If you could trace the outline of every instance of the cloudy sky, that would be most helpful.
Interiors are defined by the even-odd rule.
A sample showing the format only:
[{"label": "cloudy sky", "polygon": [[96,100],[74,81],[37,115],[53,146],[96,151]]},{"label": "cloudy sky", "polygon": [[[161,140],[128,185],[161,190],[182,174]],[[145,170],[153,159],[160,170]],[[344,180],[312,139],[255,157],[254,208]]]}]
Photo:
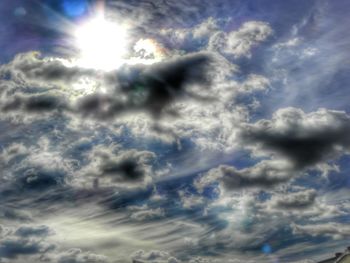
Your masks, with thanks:
[{"label": "cloudy sky", "polygon": [[0,263],[170,263],[313,262],[328,257],[350,245],[350,136],[350,69],[349,0],[342,0],[95,0],[0,0]]}]

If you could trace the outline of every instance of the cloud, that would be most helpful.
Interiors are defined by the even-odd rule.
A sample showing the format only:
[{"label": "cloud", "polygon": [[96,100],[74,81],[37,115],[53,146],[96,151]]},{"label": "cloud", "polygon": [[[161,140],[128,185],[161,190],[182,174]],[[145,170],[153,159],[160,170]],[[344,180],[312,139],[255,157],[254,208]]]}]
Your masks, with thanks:
[{"label": "cloud", "polygon": [[300,225],[294,224],[292,225],[293,233],[296,234],[302,235],[304,234],[309,235],[315,237],[330,237],[335,240],[341,240],[346,238],[350,236],[350,227],[346,224],[336,223],[332,222],[328,222],[326,223],[307,225]]},{"label": "cloud", "polygon": [[279,110],[274,113],[271,120],[261,120],[252,124],[243,124],[240,136],[243,145],[246,145],[255,155],[262,156],[271,156],[274,158],[283,158],[291,162],[295,167],[295,169],[301,169],[305,168],[333,160],[348,152],[350,145],[350,141],[348,137],[350,130],[350,118],[345,112],[322,109],[309,113],[304,113],[301,109],[293,108],[284,108]]},{"label": "cloud", "polygon": [[52,244],[48,243],[45,239],[49,234],[49,230],[46,226],[32,227],[27,226],[21,227],[14,231],[10,228],[6,228],[0,225],[0,259],[16,259],[21,256],[26,256],[39,255],[45,253],[54,249],[56,247]]},{"label": "cloud", "polygon": [[87,162],[81,170],[77,171],[75,182],[81,184],[88,181],[90,178],[90,186],[95,182],[95,186],[102,187],[118,186],[131,187],[143,187],[151,183],[154,173],[152,165],[156,158],[156,156],[153,152],[147,151],[140,151],[133,149],[125,150],[127,149],[122,149],[117,145],[106,146],[100,145],[95,147],[89,152],[85,153],[87,157]]},{"label": "cloud", "polygon": [[14,234],[18,236],[26,238],[26,237],[37,236],[41,236],[45,237],[49,235],[50,234],[50,230],[47,226],[41,225],[43,226],[32,227],[26,226],[22,226],[17,229]]},{"label": "cloud", "polygon": [[73,248],[66,251],[58,252],[59,253],[45,255],[41,257],[41,260],[45,262],[45,261],[57,263],[105,263],[110,262],[106,256],[92,253],[93,252],[85,252],[78,248]]},{"label": "cloud", "polygon": [[253,187],[258,188],[269,188],[288,181],[296,174],[293,168],[288,162],[276,160],[264,160],[253,166],[239,170],[232,166],[224,165],[211,169],[195,182],[196,187],[202,191],[207,186],[215,182],[220,182],[224,189],[230,190]]},{"label": "cloud", "polygon": [[173,257],[167,252],[154,250],[155,251],[146,252],[142,250],[141,250],[134,252],[132,256],[131,255],[132,261],[134,263],[179,263],[180,261]]},{"label": "cloud", "polygon": [[16,228],[11,227],[7,227],[0,225],[0,262],[16,262],[20,262],[24,261],[29,262],[42,262],[65,263],[105,263],[110,262],[107,257],[89,252],[85,252],[78,248],[73,248],[66,251],[55,244],[48,237],[55,234],[53,230],[45,225],[36,226],[34,225],[23,225]]},{"label": "cloud", "polygon": [[240,145],[252,152],[254,156],[261,157],[270,157],[271,159],[261,161],[253,166],[239,170],[232,166],[222,165],[217,168],[212,169],[199,179],[196,183],[200,189],[209,184],[218,181],[223,185],[225,189],[236,189],[250,187],[271,187],[281,183],[285,183],[296,177],[301,175],[306,169],[317,169],[327,173],[331,168],[327,163],[349,152],[350,142],[348,135],[350,131],[350,118],[345,112],[322,109],[309,113],[304,113],[301,109],[293,108],[281,109],[274,113],[271,120],[260,120],[255,123],[242,123],[237,134],[237,139]]},{"label": "cloud", "polygon": [[3,105],[2,110],[5,113],[13,111],[17,111],[29,113],[40,113],[51,112],[55,111],[58,112],[68,108],[65,98],[57,96],[43,95],[38,95],[36,96],[17,96],[13,97],[10,101],[8,101]]},{"label": "cloud", "polygon": [[[193,98],[199,98],[199,94],[192,94],[187,91],[190,85],[199,85],[201,88],[210,87],[210,80],[207,75],[210,65],[212,59],[209,53],[198,53],[171,59],[167,61],[154,64],[148,67],[139,67],[128,66],[119,70],[117,79],[112,79],[117,90],[112,94],[95,94],[83,99],[79,102],[76,110],[84,115],[90,115],[101,119],[113,117],[121,113],[129,111],[145,111],[157,118],[161,116],[168,108],[176,100],[188,97]],[[120,95],[125,98],[120,101]]]},{"label": "cloud", "polygon": [[273,31],[268,23],[260,21],[248,21],[244,23],[236,30],[228,32],[221,30],[220,25],[228,23],[228,21],[221,21],[212,17],[210,17],[201,23],[191,28],[180,28],[164,29],[160,31],[161,35],[166,37],[167,41],[176,46],[179,46],[186,49],[194,46],[195,48],[218,52],[227,55],[232,55],[236,58],[245,57],[252,57],[252,48],[256,47],[256,46],[269,38],[273,33]]},{"label": "cloud", "polygon": [[0,68],[0,75],[2,78],[14,80],[18,83],[25,81],[38,84],[49,83],[51,88],[55,84],[69,84],[78,80],[79,78],[93,74],[95,70],[86,69],[75,66],[70,66],[68,62],[65,64],[63,59],[60,59],[52,57],[43,57],[40,52],[29,52],[17,54],[15,57],[9,64],[2,65]]},{"label": "cloud", "polygon": [[[173,102],[184,97],[200,98],[199,94],[190,94],[187,90],[190,85],[210,86],[210,80],[207,75],[212,59],[210,53],[198,53],[175,58],[149,66],[139,65],[132,66],[127,65],[112,74],[105,74],[101,81],[99,72],[64,65],[63,60],[43,58],[30,53],[17,56],[10,64],[1,67],[0,71],[3,76],[12,81],[20,82],[16,86],[39,84],[41,88],[33,89],[26,87],[21,89],[9,87],[4,91],[5,95],[0,101],[1,108],[4,113],[18,110],[22,114],[39,112],[64,111],[102,119],[110,118],[129,111],[145,111],[156,117],[160,117]],[[92,94],[82,98],[73,103],[68,98],[75,95],[68,88],[89,75],[92,83],[87,83],[86,86],[97,86],[91,90]],[[107,90],[107,94],[96,91],[101,84]]]},{"label": "cloud", "polygon": [[245,23],[236,31],[232,31],[228,33],[222,32],[224,31],[219,31],[212,35],[209,40],[208,47],[209,50],[213,50],[227,54],[232,55],[237,58],[243,56],[247,57],[251,57],[251,49],[267,39],[274,32],[271,28],[268,23],[263,22],[259,21],[250,21]]},{"label": "cloud", "polygon": [[166,37],[167,41],[171,42],[171,44],[179,45],[183,46],[184,45],[193,45],[193,42],[198,42],[201,48],[200,42],[207,41],[211,35],[219,31],[220,32],[219,21],[212,17],[210,17],[205,20],[199,24],[191,28],[165,28],[160,31],[160,36]]},{"label": "cloud", "polygon": [[[49,137],[40,137],[36,143],[29,146],[22,144],[15,143],[10,145],[4,149],[0,156],[0,161],[3,165],[3,173],[0,179],[7,183],[1,190],[5,193],[7,192],[6,196],[11,193],[13,194],[24,193],[28,191],[43,191],[55,188],[63,187],[68,184],[75,169],[75,161],[69,158],[65,158],[64,153],[59,151],[59,149],[53,150]],[[10,189],[10,193],[6,191]]]},{"label": "cloud", "polygon": [[308,189],[308,190],[296,192],[294,193],[288,193],[287,195],[283,195],[272,198],[271,203],[271,205],[277,209],[290,210],[295,210],[306,209],[314,205],[316,200],[317,193],[316,191],[312,189]]}]

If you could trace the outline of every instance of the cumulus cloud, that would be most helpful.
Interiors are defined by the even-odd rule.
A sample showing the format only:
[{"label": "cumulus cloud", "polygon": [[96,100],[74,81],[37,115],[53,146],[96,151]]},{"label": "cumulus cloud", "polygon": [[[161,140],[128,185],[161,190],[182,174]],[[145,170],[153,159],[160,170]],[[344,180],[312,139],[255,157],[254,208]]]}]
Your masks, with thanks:
[{"label": "cumulus cloud", "polygon": [[309,208],[309,207],[314,205],[316,200],[317,195],[316,191],[312,189],[308,189],[308,190],[296,192],[294,193],[289,193],[288,195],[284,195],[273,197],[271,201],[271,205],[277,209],[296,210]]},{"label": "cumulus cloud", "polygon": [[220,182],[224,189],[231,190],[250,187],[265,188],[269,188],[278,184],[287,182],[296,174],[292,166],[288,162],[276,160],[266,160],[260,162],[254,166],[242,169],[239,170],[232,166],[222,165],[217,168],[212,169],[199,178],[194,184],[202,191],[207,186],[215,182]]},{"label": "cumulus cloud", "polygon": [[161,30],[161,35],[166,36],[168,41],[177,46],[185,47],[190,46],[190,44],[196,43],[197,48],[205,48],[208,50],[218,52],[227,55],[232,55],[236,58],[243,57],[251,57],[252,48],[256,47],[259,44],[266,40],[273,34],[273,30],[268,23],[260,21],[249,21],[244,23],[236,30],[228,32],[222,31],[219,25],[225,22],[212,18],[214,17],[210,17],[201,23],[191,28],[165,29]]},{"label": "cumulus cloud", "polygon": [[89,152],[86,153],[87,157],[87,164],[78,171],[77,172],[77,178],[75,178],[76,183],[82,184],[86,183],[89,178],[91,180],[89,185],[95,184],[95,187],[117,186],[140,187],[147,185],[151,182],[154,175],[152,164],[156,158],[156,156],[153,152],[147,151],[138,151],[134,149],[124,150],[117,145],[105,146],[101,145],[95,147]]},{"label": "cumulus cloud", "polygon": [[263,22],[259,21],[250,21],[245,23],[236,31],[232,31],[228,33],[223,32],[219,31],[210,37],[208,45],[209,50],[213,50],[225,53],[234,55],[236,57],[251,57],[251,49],[260,43],[266,40],[274,32],[271,28],[268,23]]}]

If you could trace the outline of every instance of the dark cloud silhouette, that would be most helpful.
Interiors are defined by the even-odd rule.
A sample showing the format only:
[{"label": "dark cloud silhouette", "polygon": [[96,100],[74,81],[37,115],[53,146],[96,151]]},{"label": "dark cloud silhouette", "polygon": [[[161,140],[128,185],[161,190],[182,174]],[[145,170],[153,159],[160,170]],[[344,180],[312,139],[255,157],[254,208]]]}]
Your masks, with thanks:
[{"label": "dark cloud silhouette", "polygon": [[[161,62],[150,66],[128,66],[118,71],[117,78],[110,78],[109,83],[116,86],[115,94],[93,94],[82,99],[78,104],[77,111],[85,115],[93,116],[99,118],[111,118],[118,114],[136,110],[146,111],[156,118],[160,117],[164,112],[174,102],[179,99],[187,97],[194,98],[200,98],[190,92],[186,89],[191,85],[200,85],[204,88],[210,86],[210,81],[208,73],[212,59],[209,53],[200,53],[192,55],[188,55],[170,60],[165,62]],[[124,96],[123,100],[120,99]]]},{"label": "dark cloud silhouette", "polygon": [[62,110],[67,109],[67,105],[64,98],[60,97],[51,95],[38,95],[36,96],[28,96],[26,97],[22,96],[18,96],[14,98],[10,101],[4,104],[2,108],[3,112],[8,112],[16,110],[21,110],[28,113],[42,113]]},{"label": "dark cloud silhouette", "polygon": [[119,149],[95,147],[90,154],[88,163],[84,169],[80,172],[83,177],[88,175],[88,176],[96,178],[96,184],[102,185],[105,180],[108,186],[111,184],[120,186],[124,184],[137,187],[143,186],[151,181],[153,170],[152,165],[156,157],[154,153],[147,151],[127,150],[123,151],[117,150]]},{"label": "dark cloud silhouette", "polygon": [[[272,159],[261,161],[251,167],[242,169],[238,169],[232,166],[223,165],[211,170],[197,181],[197,186],[200,190],[218,180],[228,190],[251,187],[258,187],[269,188],[279,184],[287,182],[294,178],[298,177],[304,171],[308,169],[324,169],[319,165],[326,164],[344,154],[347,154],[350,148],[350,140],[348,135],[350,132],[350,118],[345,112],[322,109],[309,113],[304,113],[301,109],[293,108],[285,108],[277,111],[273,116],[271,120],[261,120],[252,124],[242,124],[238,136],[239,142],[243,147],[252,151],[254,155],[268,157]],[[288,200],[281,200],[280,206],[288,206]],[[290,203],[291,208],[298,205],[296,199]],[[311,197],[309,201],[314,201]]]},{"label": "dark cloud silhouette", "polygon": [[106,175],[112,176],[116,174],[120,174],[122,178],[123,178],[128,181],[129,180],[131,181],[138,180],[144,176],[144,171],[142,171],[135,160],[126,160],[119,163],[104,163],[101,168],[103,174]]},{"label": "dark cloud silhouette", "polygon": [[261,120],[253,124],[249,124],[243,125],[241,136],[242,144],[250,145],[252,150],[258,154],[270,154],[276,158],[285,158],[292,162],[296,169],[300,169],[312,166],[322,162],[326,162],[334,159],[347,152],[350,147],[350,140],[348,135],[350,132],[350,118],[345,112],[322,109],[309,113],[305,113],[301,110],[296,108],[279,109],[273,116],[271,120]]}]

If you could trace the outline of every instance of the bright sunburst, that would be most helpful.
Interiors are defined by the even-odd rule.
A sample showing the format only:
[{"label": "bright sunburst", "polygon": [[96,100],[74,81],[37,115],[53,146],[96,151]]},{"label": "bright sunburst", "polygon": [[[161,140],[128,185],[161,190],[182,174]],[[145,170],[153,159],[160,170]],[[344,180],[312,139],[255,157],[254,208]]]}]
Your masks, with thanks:
[{"label": "bright sunburst", "polygon": [[80,50],[79,65],[83,67],[104,70],[112,70],[119,67],[123,62],[123,57],[126,53],[126,40],[127,36],[126,29],[122,26],[106,20],[102,14],[84,24],[78,27],[75,32],[76,46]]}]

